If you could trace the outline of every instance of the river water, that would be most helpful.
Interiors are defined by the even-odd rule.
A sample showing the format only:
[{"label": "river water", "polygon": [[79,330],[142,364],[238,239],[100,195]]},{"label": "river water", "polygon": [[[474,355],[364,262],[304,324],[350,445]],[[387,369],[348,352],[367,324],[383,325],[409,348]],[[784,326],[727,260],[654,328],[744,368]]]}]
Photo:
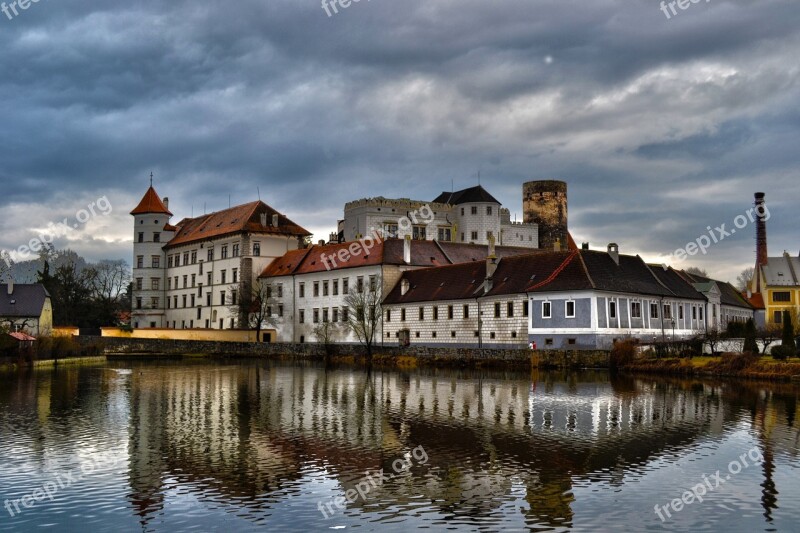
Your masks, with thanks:
[{"label": "river water", "polygon": [[339,531],[408,531],[412,529],[486,531],[800,531],[800,423],[796,418],[800,390],[793,386],[651,378],[612,377],[602,371],[577,374],[417,369],[383,370],[273,362],[118,362],[0,374],[0,531]]}]

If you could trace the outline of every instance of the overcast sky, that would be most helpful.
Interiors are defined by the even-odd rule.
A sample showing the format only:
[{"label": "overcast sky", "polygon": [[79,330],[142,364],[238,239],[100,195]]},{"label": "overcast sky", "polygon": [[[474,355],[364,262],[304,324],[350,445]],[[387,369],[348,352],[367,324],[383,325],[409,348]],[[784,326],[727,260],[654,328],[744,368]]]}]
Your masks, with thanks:
[{"label": "overcast sky", "polygon": [[[751,207],[755,190],[768,193],[770,254],[799,251],[798,222],[800,151],[800,3],[796,0],[715,0],[694,4],[668,19],[654,0],[363,0],[329,17],[318,0],[153,1],[41,0],[16,16],[0,14],[0,249],[15,250],[39,232],[105,196],[114,208],[109,216],[99,215],[56,241],[92,259],[131,258],[133,231],[129,213],[146,190],[152,170],[157,191],[168,198],[176,219],[237,204],[260,198],[322,238],[332,231],[346,201],[373,196],[432,199],[443,190],[473,186],[478,180],[520,219],[522,182],[534,179],[560,179],[569,183],[570,229],[576,239],[600,248],[615,240],[623,251],[657,261],[724,222],[730,230],[736,217]],[[679,267],[698,265],[720,278],[733,280],[741,269],[754,263],[754,228],[750,225]]]}]

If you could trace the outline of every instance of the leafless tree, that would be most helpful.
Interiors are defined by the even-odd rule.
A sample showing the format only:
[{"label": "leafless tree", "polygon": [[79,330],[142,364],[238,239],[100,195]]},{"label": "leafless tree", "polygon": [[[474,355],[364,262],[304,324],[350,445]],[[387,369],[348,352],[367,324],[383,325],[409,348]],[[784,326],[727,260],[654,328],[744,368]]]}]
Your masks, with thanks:
[{"label": "leafless tree", "polygon": [[763,344],[762,353],[769,354],[769,346],[781,339],[782,329],[780,325],[772,323],[767,323],[765,326],[757,328],[756,332],[756,336]]},{"label": "leafless tree", "polygon": [[339,328],[339,324],[331,321],[323,319],[313,330],[318,342],[324,345],[326,355],[330,355],[333,343],[333,339]]},{"label": "leafless tree", "polygon": [[690,267],[684,270],[689,274],[696,275],[701,277],[708,278],[708,275],[707,271],[698,267]]},{"label": "leafless tree", "polygon": [[365,346],[368,358],[372,357],[377,334],[382,323],[381,297],[381,284],[376,282],[373,286],[353,287],[345,298],[345,303],[348,310],[346,325],[349,330],[353,332],[361,344]]},{"label": "leafless tree", "polygon": [[237,314],[240,326],[256,331],[256,338],[260,340],[260,333],[265,325],[276,327],[277,323],[277,316],[274,312],[278,303],[273,294],[273,288],[267,280],[259,279],[252,283],[243,281],[236,285],[231,286],[230,294],[227,298],[229,307],[232,312]]},{"label": "leafless tree", "polygon": [[737,277],[736,282],[736,287],[741,291],[746,291],[754,275],[755,271],[754,267],[748,267],[743,270]]}]

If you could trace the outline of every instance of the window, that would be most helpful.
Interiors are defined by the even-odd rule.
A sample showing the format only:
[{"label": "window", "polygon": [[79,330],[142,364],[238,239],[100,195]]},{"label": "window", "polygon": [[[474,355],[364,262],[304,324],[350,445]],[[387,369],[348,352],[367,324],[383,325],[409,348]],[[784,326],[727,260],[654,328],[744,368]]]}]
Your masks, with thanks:
[{"label": "window", "polygon": [[342,316],[342,322],[348,322],[349,318],[349,309],[345,307],[346,308],[342,308],[341,312]]},{"label": "window", "polygon": [[448,227],[449,228],[438,228],[438,241],[449,242],[452,240],[452,229]]},{"label": "window", "polygon": [[388,223],[390,224],[384,224],[383,229],[383,233],[386,238],[397,238],[398,234],[398,224]]},{"label": "window", "polygon": [[282,284],[278,284],[277,287],[277,297],[279,298],[283,298],[283,286]]},{"label": "window", "polygon": [[697,319],[697,307],[692,307],[692,319],[695,320]]},{"label": "window", "polygon": [[180,254],[176,254],[174,257],[174,263],[175,267],[181,266],[180,265]]},{"label": "window", "polygon": [[305,296],[305,283],[300,283],[299,286],[299,296],[300,298],[304,298]]},{"label": "window", "polygon": [[490,339],[495,339],[496,337],[496,333],[494,332],[490,332]]},{"label": "window", "polygon": [[151,261],[152,268],[160,268],[160,256],[152,256]]},{"label": "window", "polygon": [[227,271],[225,270],[221,270],[221,284],[226,284],[227,275]]},{"label": "window", "polygon": [[609,304],[609,318],[614,319],[618,318],[617,317],[617,303],[614,301],[610,301]]},{"label": "window", "polygon": [[357,276],[357,291],[358,293],[362,293],[364,289],[364,280],[363,276],[359,276],[358,278]]},{"label": "window", "polygon": [[412,231],[412,238],[415,240],[426,240],[426,226],[413,226]]},{"label": "window", "polygon": [[137,297],[136,300],[136,308],[138,309],[142,309],[142,299],[141,297]]},{"label": "window", "polygon": [[222,247],[221,245],[221,259],[227,259],[228,255],[228,247],[227,245],[223,245]]},{"label": "window", "polygon": [[454,318],[454,308],[452,305],[448,305],[448,319],[451,320]]},{"label": "window", "polygon": [[200,262],[199,267],[199,274],[202,275],[204,273],[203,262]]},{"label": "window", "polygon": [[267,299],[272,298],[272,286],[271,284],[266,286],[266,297],[269,298]]},{"label": "window", "polygon": [[208,272],[207,275],[207,283],[209,286],[213,285],[213,274],[212,272]]},{"label": "window", "polygon": [[424,307],[419,307],[418,312],[418,318],[421,322],[422,321],[424,320]]},{"label": "window", "polygon": [[377,279],[375,275],[369,277],[369,280],[370,292],[376,292],[377,288]]},{"label": "window", "polygon": [[339,283],[338,279],[332,281],[332,294],[335,296],[339,295],[338,294]]},{"label": "window", "polygon": [[437,332],[435,331],[432,332],[432,337],[435,338],[437,337]]},{"label": "window", "polygon": [[319,310],[320,309],[316,308],[314,309],[313,310],[313,314],[312,319],[313,323],[318,323],[319,321]]},{"label": "window", "polygon": [[683,305],[679,305],[678,308],[678,316],[679,320],[683,320],[684,318],[684,309]]},{"label": "window", "polygon": [[344,295],[348,295],[349,293],[349,278],[344,278],[342,281],[342,294]]},{"label": "window", "polygon": [[[233,305],[237,305],[237,294],[238,296],[237,290],[232,290],[231,293],[231,304]],[[192,297],[194,300],[194,295]],[[194,305],[194,303],[191,304]]]},{"label": "window", "polygon": [[154,309],[158,309],[159,305],[159,298],[157,297],[152,297],[151,300],[151,308]]},{"label": "window", "polygon": [[226,295],[225,291],[221,291],[220,294],[220,305],[225,305],[226,299]]},{"label": "window", "polygon": [[791,302],[791,293],[787,291],[782,291],[778,292],[773,292],[773,302]]},{"label": "window", "polygon": [[299,312],[299,323],[301,324],[305,323],[305,311],[304,309],[300,309]]},{"label": "window", "polygon": [[671,304],[664,304],[663,307],[663,319],[668,320],[672,318],[672,308]]},{"label": "window", "polygon": [[545,319],[550,319],[552,315],[551,313],[552,311],[552,306],[551,302],[547,301],[546,301],[542,303],[542,318]]},{"label": "window", "polygon": [[514,317],[514,303],[512,302],[508,302],[507,305],[507,316],[510,318]]},{"label": "window", "polygon": [[329,282],[326,280],[322,282],[323,296],[328,296],[329,292]]},{"label": "window", "polygon": [[187,252],[183,254],[183,263],[184,265],[188,265],[189,263],[189,253]]},{"label": "window", "polygon": [[192,288],[196,287],[196,274],[192,274],[191,277],[191,284]]},{"label": "window", "polygon": [[159,289],[160,280],[157,278],[152,278],[151,281],[151,290],[158,291]]},{"label": "window", "polygon": [[781,311],[774,311],[773,320],[774,323],[778,324],[782,324],[783,322],[783,312]]},{"label": "window", "polygon": [[213,247],[210,247],[207,252],[207,260],[209,261],[213,261],[214,259],[214,252]]},{"label": "window", "polygon": [[322,319],[323,323],[328,323],[329,319],[329,312],[328,308],[324,308],[322,312]]},{"label": "window", "polygon": [[183,308],[186,308],[187,306],[187,295],[184,294],[182,297],[182,304]]},{"label": "window", "polygon": [[472,231],[471,234],[471,240],[473,241],[477,241],[478,239],[478,232],[476,231]]},{"label": "window", "polygon": [[319,297],[319,282],[317,281],[316,280],[313,284],[313,296],[315,297]]},{"label": "window", "polygon": [[232,282],[234,283],[238,283],[238,269],[234,268],[233,270],[232,268]]},{"label": "window", "polygon": [[455,331],[451,331],[451,337],[454,338],[456,337],[456,333]]},{"label": "window", "polygon": [[213,292],[209,291],[206,296],[206,304],[208,307],[212,306],[212,293]]},{"label": "window", "polygon": [[465,214],[465,210],[462,206],[461,211],[461,216],[463,217]]},{"label": "window", "polygon": [[571,300],[565,303],[565,314],[566,318],[574,318],[575,316],[575,302]]},{"label": "window", "polygon": [[173,298],[173,306],[176,310],[178,307],[178,297],[176,294]]},{"label": "window", "polygon": [[170,298],[167,298],[166,301],[167,305],[167,309],[170,309],[170,306],[171,302]]},{"label": "window", "polygon": [[260,242],[254,242],[253,245],[253,256],[259,257],[261,254]]},{"label": "window", "polygon": [[699,318],[700,320],[704,320],[704,312],[703,307],[699,307]]},{"label": "window", "polygon": [[168,267],[171,268],[173,267],[173,261],[174,259],[172,255],[168,256]]},{"label": "window", "polygon": [[391,310],[387,310],[386,313],[386,322],[391,322]]},{"label": "window", "polygon": [[524,317],[528,317],[529,315],[529,302],[526,300],[527,301],[523,302],[523,315]]},{"label": "window", "polygon": [[[183,288],[187,288],[188,284],[188,275],[183,275]],[[224,278],[223,279],[224,281]]]},{"label": "window", "polygon": [[153,242],[158,243],[160,242],[160,235],[162,235],[158,232],[154,232],[153,237]]},{"label": "window", "polygon": [[195,250],[191,252],[191,262],[192,264],[196,264],[197,262],[197,251]]},{"label": "window", "polygon": [[659,319],[658,304],[655,303],[651,303],[650,306],[650,318],[653,319]]},{"label": "window", "polygon": [[138,235],[138,240],[137,238],[138,243],[143,243],[144,241],[144,232],[139,232]]},{"label": "window", "polygon": [[339,319],[339,308],[335,307],[333,308],[332,309],[332,322],[336,323]]},{"label": "window", "polygon": [[642,317],[641,302],[631,302],[631,318],[641,319]]},{"label": "window", "polygon": [[495,318],[499,318],[501,315],[501,306],[499,302],[496,302],[494,305],[494,316]]},{"label": "window", "polygon": [[574,338],[570,338],[567,340],[567,344],[570,345],[575,345],[576,343],[576,339]]},{"label": "window", "polygon": [[433,320],[438,320],[438,314],[439,316],[438,310],[438,306],[433,306]]},{"label": "window", "polygon": [[143,278],[137,278],[136,281],[136,289],[139,290],[143,290]]},{"label": "window", "polygon": [[137,268],[143,268],[144,256],[137,256]]},{"label": "window", "polygon": [[486,209],[486,215],[491,217],[493,210],[492,206],[487,206]]},{"label": "window", "polygon": [[545,346],[553,346],[554,342],[555,341],[551,338],[545,338]]},{"label": "window", "polygon": [[464,305],[463,308],[463,316],[465,319],[469,318],[469,305]]},{"label": "window", "polygon": [[[191,296],[191,306],[194,307],[195,307],[196,303],[196,296],[197,295],[193,294]],[[234,290],[233,296],[234,294],[234,299],[233,304],[236,304],[235,298],[236,294]]]},{"label": "window", "polygon": [[476,215],[478,214],[478,210],[477,206],[471,206],[471,213],[472,215]]},{"label": "window", "polygon": [[232,256],[235,257],[239,257],[240,253],[240,244],[237,243],[232,245]]}]

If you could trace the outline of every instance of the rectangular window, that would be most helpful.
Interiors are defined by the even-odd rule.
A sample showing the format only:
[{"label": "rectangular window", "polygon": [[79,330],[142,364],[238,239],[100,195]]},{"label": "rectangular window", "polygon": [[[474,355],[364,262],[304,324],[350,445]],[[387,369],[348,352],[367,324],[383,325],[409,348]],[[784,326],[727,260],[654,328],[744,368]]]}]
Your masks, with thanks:
[{"label": "rectangular window", "polygon": [[192,288],[196,287],[196,274],[192,274],[191,277],[191,284]]},{"label": "rectangular window", "polygon": [[487,206],[486,208],[486,212],[487,216],[491,216],[493,211],[492,206]]},{"label": "rectangular window", "polygon": [[332,321],[333,323],[337,323],[339,320],[339,308],[335,307],[333,308],[332,309]]},{"label": "rectangular window", "polygon": [[138,243],[143,243],[144,241],[144,232],[139,232],[138,235],[138,240],[137,238]]},{"label": "rectangular window", "polygon": [[234,283],[238,283],[238,269],[234,268],[233,270],[232,268],[232,282]]},{"label": "rectangular window", "polygon": [[697,307],[692,307],[692,320],[697,320]]},{"label": "rectangular window", "polygon": [[183,288],[187,288],[188,284],[188,275],[183,275]]},{"label": "rectangular window", "polygon": [[[232,290],[231,293],[231,304],[233,305],[237,305],[237,297],[238,295],[237,290]],[[194,295],[192,297],[194,300]],[[194,305],[194,304],[195,303],[191,304]]]},{"label": "rectangular window", "polygon": [[228,256],[228,247],[227,245],[223,245],[222,247],[221,245],[221,259],[226,259]]},{"label": "rectangular window", "polygon": [[547,301],[542,303],[542,318],[545,319],[550,319],[552,315],[552,306],[551,302]]},{"label": "rectangular window", "polygon": [[180,265],[180,254],[176,254],[174,257],[174,263],[175,267],[179,267]]},{"label": "rectangular window", "polygon": [[203,262],[200,262],[199,267],[199,274],[202,275],[204,273]]},{"label": "rectangular window", "polygon": [[653,319],[658,319],[659,317],[658,304],[654,303],[650,303],[650,318]]},{"label": "rectangular window", "polygon": [[357,276],[357,292],[361,294],[364,290],[364,280],[363,276],[359,276],[358,278]]},{"label": "rectangular window", "polygon": [[339,286],[339,282],[338,279],[332,281],[332,292],[334,296],[337,296],[339,292],[338,290]]},{"label": "rectangular window", "polygon": [[329,283],[326,279],[322,284],[323,296],[328,296],[329,294]]},{"label": "rectangular window", "polygon": [[160,242],[160,234],[159,232],[155,232],[153,236],[153,242],[158,243]]},{"label": "rectangular window", "polygon": [[704,311],[703,307],[700,307],[699,310],[699,318],[700,320],[704,320]]},{"label": "rectangular window", "polygon": [[173,261],[174,259],[172,255],[168,256],[168,268],[172,268],[173,266]]},{"label": "rectangular window", "polygon": [[139,290],[143,290],[143,278],[137,278],[136,281],[136,289]]},{"label": "rectangular window", "polygon": [[187,252],[186,251],[183,255],[183,263],[184,265],[188,265],[189,263],[189,253]]},{"label": "rectangular window", "polygon": [[640,319],[642,318],[642,315],[641,302],[631,302],[631,318]]},{"label": "rectangular window", "polygon": [[225,291],[221,291],[220,296],[220,305],[225,305],[226,301],[226,295]]},{"label": "rectangular window", "polygon": [[566,318],[574,318],[575,316],[575,302],[571,300],[565,303],[565,314]]},{"label": "rectangular window", "polygon": [[386,322],[391,322],[391,310],[387,310],[386,313]]},{"label": "rectangular window", "polygon": [[283,298],[283,286],[282,284],[278,284],[277,287],[277,297],[279,298]]},{"label": "rectangular window", "polygon": [[388,223],[383,225],[383,233],[385,238],[398,238],[398,225],[393,223]]},{"label": "rectangular window", "polygon": [[159,289],[159,285],[160,281],[159,278],[152,278],[151,281],[151,290],[158,291]]},{"label": "rectangular window", "polygon": [[312,319],[315,324],[319,322],[319,310],[318,308],[314,308],[313,310],[313,314]]},{"label": "rectangular window", "polygon": [[322,319],[323,323],[328,323],[329,321],[329,310],[328,308],[324,308],[322,312]]},{"label": "rectangular window", "polygon": [[413,226],[412,231],[412,238],[415,240],[426,240],[426,226]]},{"label": "rectangular window", "polygon": [[773,318],[773,322],[777,324],[782,324],[783,322],[783,312],[781,311],[774,311]]},{"label": "rectangular window", "polygon": [[159,305],[159,298],[155,297],[151,298],[151,305],[152,309],[158,309]]},{"label": "rectangular window", "polygon": [[450,242],[452,239],[452,229],[448,227],[449,228],[443,228],[439,227],[438,230],[438,240],[444,242]]},{"label": "rectangular window", "polygon": [[773,292],[773,302],[791,302],[791,293],[787,291],[782,291],[778,292]]},{"label": "rectangular window", "polygon": [[316,280],[313,284],[313,296],[315,297],[319,297],[319,282],[317,281]]},{"label": "rectangular window", "polygon": [[514,303],[512,302],[508,302],[507,305],[507,315],[510,319],[514,317]]},{"label": "rectangular window", "polygon": [[210,287],[213,283],[213,274],[212,272],[208,272],[207,275],[207,283]]},{"label": "rectangular window", "polygon": [[452,305],[448,305],[448,319],[451,320],[454,318],[454,308]]},{"label": "rectangular window", "polygon": [[142,309],[142,299],[141,297],[137,297],[136,300],[136,308],[138,309]]},{"label": "rectangular window", "polygon": [[469,318],[469,305],[464,305],[463,308],[463,314],[465,319]]},{"label": "rectangular window", "polygon": [[348,295],[349,293],[349,278],[344,278],[342,281],[342,294],[344,295]]},{"label": "rectangular window", "polygon": [[478,232],[476,231],[472,231],[471,234],[471,240],[473,241],[477,241],[478,239]]},{"label": "rectangular window", "polygon": [[438,314],[439,316],[438,310],[438,306],[433,306],[433,320],[438,320]]},{"label": "rectangular window", "polygon": [[186,308],[187,306],[187,295],[183,295],[182,298],[182,304],[183,308]]},{"label": "rectangular window", "polygon": [[226,284],[227,280],[227,271],[225,270],[221,270],[221,284]]},{"label": "rectangular window", "polygon": [[240,253],[240,246],[238,243],[232,245],[232,253],[233,257],[239,257]]},{"label": "rectangular window", "polygon": [[300,309],[299,312],[299,323],[301,324],[305,323],[305,311],[304,309]]},{"label": "rectangular window", "polygon": [[496,302],[494,305],[494,316],[495,318],[499,318],[501,315],[501,307],[499,302]]},{"label": "rectangular window", "polygon": [[369,277],[370,292],[376,292],[377,288],[377,279],[375,275]]},{"label": "rectangular window", "polygon": [[343,307],[341,311],[342,316],[341,320],[346,323],[349,319],[349,310],[347,307]]},{"label": "rectangular window", "polygon": [[668,320],[672,318],[672,308],[671,304],[664,304],[663,307],[663,319]]},{"label": "rectangular window", "polygon": [[424,307],[419,307],[418,314],[418,319],[421,321],[425,320],[424,319]]},{"label": "rectangular window", "polygon": [[679,316],[679,320],[683,320],[684,318],[684,309],[683,305],[679,305],[678,310]]},{"label": "rectangular window", "polygon": [[151,260],[152,262],[152,268],[160,268],[160,256],[152,256]]},{"label": "rectangular window", "polygon": [[213,247],[209,247],[208,251],[207,252],[207,260],[209,261],[213,261],[214,259],[214,252]]},{"label": "rectangular window", "polygon": [[299,283],[298,292],[299,292],[299,296],[300,298],[304,298],[305,296],[305,283]]},{"label": "rectangular window", "polygon": [[[196,296],[197,295],[193,294],[191,296],[191,306],[194,307],[195,307],[196,303]],[[236,304],[235,299],[235,291],[234,293],[234,302],[232,303]]]},{"label": "rectangular window", "polygon": [[261,251],[260,242],[254,242],[253,245],[253,256],[259,257],[261,255]]},{"label": "rectangular window", "polygon": [[614,319],[618,318],[617,317],[617,303],[613,301],[609,301],[609,318]]},{"label": "rectangular window", "polygon": [[472,215],[476,215],[478,214],[478,210],[477,206],[471,206],[471,213]]},{"label": "rectangular window", "polygon": [[527,301],[523,302],[523,315],[524,317],[528,317],[529,315],[529,302],[526,300]]},{"label": "rectangular window", "polygon": [[196,250],[191,252],[191,262],[192,264],[196,264],[197,262],[197,252]]}]

